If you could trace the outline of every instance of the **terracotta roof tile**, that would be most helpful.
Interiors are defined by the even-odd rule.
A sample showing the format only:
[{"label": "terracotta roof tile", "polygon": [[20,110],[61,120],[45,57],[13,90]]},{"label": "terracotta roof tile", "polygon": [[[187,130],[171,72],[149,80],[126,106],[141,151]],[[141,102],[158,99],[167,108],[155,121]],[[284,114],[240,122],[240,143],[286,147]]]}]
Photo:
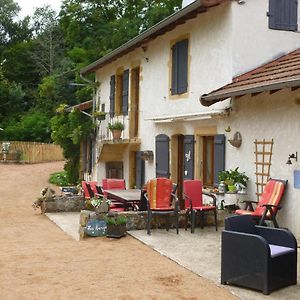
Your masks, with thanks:
[{"label": "terracotta roof tile", "polygon": [[[288,54],[284,55],[279,58],[250,71],[233,79],[233,82],[207,94],[202,96],[200,100],[202,104],[207,106],[232,96],[241,96],[251,92],[250,91],[256,88],[261,88],[270,91],[270,90],[278,88],[278,84],[282,83],[282,87],[280,85],[278,89],[286,87],[284,83],[289,82],[289,87],[293,86],[291,82],[295,82],[295,86],[299,84],[300,76],[300,48]],[[230,93],[237,93],[231,96]]]}]

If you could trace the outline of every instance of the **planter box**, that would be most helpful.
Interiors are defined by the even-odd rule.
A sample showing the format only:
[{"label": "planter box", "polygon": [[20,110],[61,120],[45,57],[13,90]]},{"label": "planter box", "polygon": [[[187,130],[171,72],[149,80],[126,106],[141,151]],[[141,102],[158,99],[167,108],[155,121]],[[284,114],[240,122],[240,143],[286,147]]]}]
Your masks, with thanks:
[{"label": "planter box", "polygon": [[126,233],[127,230],[126,225],[126,224],[117,225],[107,224],[107,228],[106,235],[108,237],[115,238],[119,238],[123,237]]}]

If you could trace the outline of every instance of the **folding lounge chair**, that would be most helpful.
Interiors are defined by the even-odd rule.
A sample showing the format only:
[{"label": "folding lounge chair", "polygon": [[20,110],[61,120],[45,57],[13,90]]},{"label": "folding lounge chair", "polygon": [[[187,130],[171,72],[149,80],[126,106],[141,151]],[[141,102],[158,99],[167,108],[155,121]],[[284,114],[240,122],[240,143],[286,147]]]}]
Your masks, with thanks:
[{"label": "folding lounge chair", "polygon": [[[278,211],[281,207],[279,205],[284,193],[287,184],[287,180],[274,179],[270,179],[267,183],[260,198],[258,203],[253,201],[243,201],[247,204],[244,210],[239,209],[235,211],[235,214],[242,215],[251,215],[255,220],[259,221],[259,225],[265,225],[265,220],[269,220],[273,222],[275,228],[279,228],[278,224],[276,220],[276,216]],[[252,205],[253,203],[257,203],[255,210]]]}]

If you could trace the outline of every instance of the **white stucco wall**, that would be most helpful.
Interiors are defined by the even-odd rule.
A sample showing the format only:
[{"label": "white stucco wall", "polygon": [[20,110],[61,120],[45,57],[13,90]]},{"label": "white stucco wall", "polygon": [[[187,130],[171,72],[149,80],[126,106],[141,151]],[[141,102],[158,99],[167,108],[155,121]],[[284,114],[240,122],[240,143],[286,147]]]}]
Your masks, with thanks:
[{"label": "white stucco wall", "polygon": [[[268,28],[269,17],[268,19],[267,14],[269,10],[269,0],[246,0],[244,5],[240,5],[236,2],[232,2],[233,30],[233,77],[239,75],[277,58],[300,47],[300,31],[295,32],[279,30],[272,30]],[[298,29],[299,31],[300,17],[300,5],[298,5]]]},{"label": "white stucco wall", "polygon": [[[204,120],[156,124],[151,120],[145,120],[153,117],[200,112],[225,107],[224,101],[209,108],[202,107],[199,102],[199,97],[230,82],[234,76],[247,71],[269,61],[281,53],[291,51],[300,47],[300,39],[299,32],[276,31],[268,29],[268,19],[266,15],[268,8],[268,0],[249,0],[243,5],[238,5],[235,1],[213,8],[169,32],[148,43],[146,52],[139,48],[115,61],[96,72],[97,79],[101,84],[98,96],[109,112],[110,76],[114,74],[120,66],[131,69],[133,62],[140,61],[141,72],[140,83],[140,126],[141,150],[155,150],[155,135],[162,133],[171,136],[175,134],[194,134],[196,128],[208,126],[217,126],[220,134],[225,132],[224,130],[229,124],[233,130],[225,135],[230,139],[235,131],[240,131],[243,138],[242,146],[238,149],[234,148],[227,143],[226,154],[226,169],[238,166],[250,176],[248,195],[255,195],[254,180],[254,139],[274,139],[271,173],[271,177],[289,179],[289,184],[283,208],[278,214],[278,220],[281,226],[288,227],[300,238],[300,228],[297,221],[299,215],[298,208],[299,190],[293,188],[293,169],[300,168],[300,157],[298,163],[291,166],[285,164],[289,154],[296,151],[300,152],[300,127],[299,123],[300,107],[294,103],[295,92],[282,91],[272,95],[262,94],[252,98],[244,97],[236,101],[230,117],[219,119]],[[189,34],[189,48],[190,62],[188,96],[184,98],[175,100],[168,97],[169,81],[170,47],[171,41],[185,34]],[[146,180],[155,176],[155,157],[153,162],[146,162]],[[101,163],[95,167],[94,178],[100,180],[105,177],[105,165]],[[128,181],[129,167],[128,149],[124,154],[124,177]],[[128,135],[128,127],[123,134]],[[145,58],[149,59],[148,63]]]},{"label": "white stucco wall", "polygon": [[255,180],[255,148],[254,139],[263,140],[274,140],[273,151],[270,173],[271,178],[288,179],[288,186],[282,206],[282,208],[278,213],[278,221],[280,226],[290,228],[299,240],[300,238],[300,226],[298,221],[300,216],[300,190],[294,188],[293,170],[300,170],[300,159],[297,163],[292,159],[293,165],[286,165],[289,154],[297,152],[300,153],[300,105],[295,103],[295,99],[300,97],[300,91],[283,90],[273,94],[263,93],[253,97],[245,96],[235,101],[234,109],[229,117],[220,121],[219,126],[219,132],[224,132],[224,129],[230,124],[232,131],[226,134],[227,139],[231,139],[236,130],[240,132],[243,140],[240,148],[234,148],[228,142],[226,145],[226,169],[238,167],[240,171],[244,171],[250,178],[248,186],[248,197],[256,200],[255,191],[256,193]]}]

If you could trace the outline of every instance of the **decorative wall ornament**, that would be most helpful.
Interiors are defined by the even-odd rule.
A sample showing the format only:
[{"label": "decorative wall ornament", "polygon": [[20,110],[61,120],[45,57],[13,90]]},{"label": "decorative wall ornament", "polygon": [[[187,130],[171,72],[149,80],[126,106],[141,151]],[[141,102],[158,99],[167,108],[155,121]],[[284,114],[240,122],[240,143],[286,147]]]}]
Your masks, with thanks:
[{"label": "decorative wall ornament", "polygon": [[234,138],[227,141],[233,146],[237,148],[239,148],[241,146],[242,142],[242,137],[240,132],[235,132],[234,136],[232,137]]}]

